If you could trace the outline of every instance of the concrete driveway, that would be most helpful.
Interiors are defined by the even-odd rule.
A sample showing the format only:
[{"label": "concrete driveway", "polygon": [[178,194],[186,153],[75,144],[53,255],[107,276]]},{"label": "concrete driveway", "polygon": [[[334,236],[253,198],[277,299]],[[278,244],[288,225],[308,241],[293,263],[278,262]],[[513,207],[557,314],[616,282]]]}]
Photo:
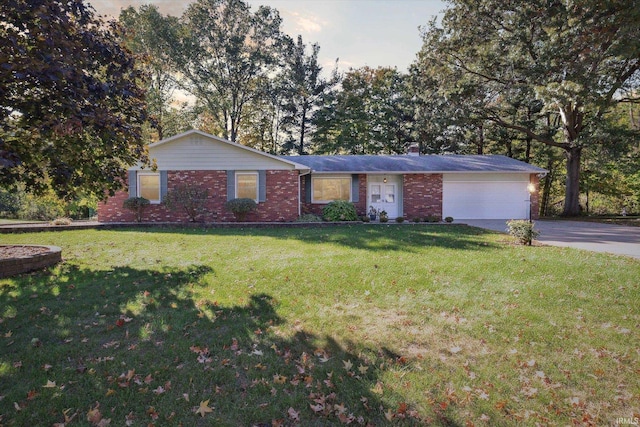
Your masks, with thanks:
[{"label": "concrete driveway", "polygon": [[[593,251],[624,255],[640,259],[640,227],[625,226],[578,221],[536,220],[534,228],[541,233],[536,240],[547,245],[570,247]],[[460,220],[460,222],[477,227],[506,233],[506,220]]]}]

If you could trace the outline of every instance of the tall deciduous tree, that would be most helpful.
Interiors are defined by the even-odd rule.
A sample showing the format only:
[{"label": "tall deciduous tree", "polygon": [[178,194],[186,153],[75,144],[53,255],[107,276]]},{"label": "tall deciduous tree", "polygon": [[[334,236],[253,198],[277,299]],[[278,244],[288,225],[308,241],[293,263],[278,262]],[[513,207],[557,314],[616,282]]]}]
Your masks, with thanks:
[{"label": "tall deciduous tree", "polygon": [[0,182],[7,186],[22,181],[32,190],[44,190],[50,183],[59,196],[70,197],[81,190],[104,197],[104,190],[112,192],[119,188],[127,167],[140,159],[144,152],[140,132],[146,115],[140,73],[135,69],[132,55],[120,45],[119,30],[114,22],[106,26],[94,16],[94,11],[81,0],[15,0],[2,3],[0,10],[0,141]]},{"label": "tall deciduous tree", "polygon": [[[479,103],[475,97],[473,113],[479,120],[486,120],[521,134],[530,141],[561,149],[566,159],[567,171],[563,215],[575,215],[579,213],[580,168],[582,151],[596,144],[614,144],[616,139],[609,126],[602,126],[612,106],[624,99],[619,95],[637,81],[640,65],[640,9],[636,0],[605,2],[599,0],[571,1],[521,0],[506,2],[495,0],[451,0],[439,27],[433,23],[424,34],[425,45],[419,60],[441,64],[443,70],[459,74],[449,91],[465,87],[482,96]],[[527,99],[512,103],[524,94]],[[534,118],[547,116],[545,121]],[[527,109],[533,116],[527,117]]]},{"label": "tall deciduous tree", "polygon": [[133,7],[122,10],[120,14],[119,21],[125,30],[124,42],[128,49],[137,55],[137,65],[149,76],[146,89],[147,101],[150,123],[151,127],[157,130],[157,139],[163,139],[165,135],[165,128],[171,124],[171,104],[176,86],[174,74],[170,64],[170,50],[165,42],[175,37],[171,32],[177,27],[177,18],[169,16],[163,16],[155,5],[143,5],[137,10]]},{"label": "tall deciduous tree", "polygon": [[281,43],[282,35],[280,30],[281,20],[277,10],[262,5],[253,14],[248,4],[241,0],[198,0],[188,6],[181,19],[181,24],[168,40],[168,44],[171,48],[170,57],[181,76],[184,88],[196,97],[214,117],[225,138],[236,141],[244,116],[245,106],[263,93],[271,69],[276,65],[276,53]]}]

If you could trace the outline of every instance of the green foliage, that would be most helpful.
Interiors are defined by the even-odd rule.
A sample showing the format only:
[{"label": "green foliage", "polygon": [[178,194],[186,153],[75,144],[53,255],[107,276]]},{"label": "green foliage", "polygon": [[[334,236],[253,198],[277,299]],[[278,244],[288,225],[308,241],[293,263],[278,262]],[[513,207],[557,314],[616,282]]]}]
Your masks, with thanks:
[{"label": "green foliage", "polygon": [[412,138],[410,134],[413,120],[413,111],[407,86],[406,77],[393,68],[376,68],[364,67],[347,72],[342,81],[342,90],[326,97],[324,106],[315,117],[316,130],[313,136],[317,152],[333,154],[404,154],[408,145]]},{"label": "green foliage", "polygon": [[412,218],[412,222],[417,223],[421,222],[421,218],[417,216]]},{"label": "green foliage", "polygon": [[58,217],[51,221],[51,223],[52,225],[63,226],[71,225],[73,221],[72,220],[72,219],[64,217]]},{"label": "green foliage", "polygon": [[452,218],[454,217],[448,216],[444,218],[445,222],[449,223],[453,222],[454,219]]},{"label": "green foliage", "polygon": [[358,221],[359,219],[354,205],[350,202],[342,200],[337,200],[329,202],[323,209],[323,213],[322,216],[325,221]]},{"label": "green foliage", "polygon": [[440,222],[441,218],[439,216],[435,215],[429,215],[424,218],[425,222],[434,223]]},{"label": "green foliage", "polygon": [[136,216],[136,221],[141,223],[142,219],[142,215],[145,208],[151,204],[149,200],[143,197],[130,197],[123,202],[123,208],[134,212]]},{"label": "green foliage", "polygon": [[11,218],[17,217],[18,213],[23,205],[24,201],[25,194],[23,189],[14,186],[13,188],[8,189],[0,188],[0,217],[4,217]]},{"label": "green foliage", "polygon": [[509,234],[517,239],[521,244],[526,245],[531,245],[532,240],[536,238],[539,234],[538,230],[534,230],[534,223],[527,220],[511,220],[507,222],[507,230]]},{"label": "green foliage", "polygon": [[383,210],[379,212],[379,221],[383,223],[384,223],[388,222],[389,218],[388,217],[388,213],[384,210]]},{"label": "green foliage", "polygon": [[551,8],[545,0],[506,2],[495,0],[464,1],[453,0],[439,23],[434,20],[423,34],[424,44],[413,70],[414,86],[421,111],[427,110],[426,118],[442,114],[441,103],[429,101],[435,97],[452,105],[444,112],[459,111],[460,115],[452,114],[454,128],[469,130],[480,153],[486,148],[488,138],[497,139],[508,154],[517,155],[516,143],[521,146],[522,158],[529,160],[536,145],[542,145],[561,152],[566,159],[566,173],[563,215],[576,215],[580,213],[580,169],[582,152],[594,147],[615,145],[623,130],[610,117],[610,109],[621,101],[637,101],[640,66],[640,45],[628,41],[640,39],[640,9],[633,1],[619,2],[603,9],[598,0],[587,0],[578,8],[569,3],[555,2]]},{"label": "green foliage", "polygon": [[167,193],[163,200],[163,202],[167,208],[173,211],[180,210],[184,211],[192,222],[196,221],[198,216],[204,213],[208,196],[208,190],[201,186],[187,183],[178,185]]},{"label": "green foliage", "polygon": [[400,216],[398,217],[396,217],[395,221],[398,223],[403,223],[405,219],[404,217]]},{"label": "green foliage", "polygon": [[254,199],[247,198],[238,198],[227,201],[225,204],[225,208],[229,211],[233,213],[237,221],[244,221],[249,213],[256,211],[258,206]]},{"label": "green foliage", "polygon": [[94,15],[93,9],[81,0],[60,1],[44,0],[35,3],[28,0],[16,0],[2,5],[2,23],[0,27],[0,57],[11,59],[0,68],[0,178],[0,183],[7,185],[22,181],[30,192],[41,193],[51,187],[60,198],[70,199],[82,192],[102,197],[120,188],[128,166],[145,157],[140,131],[145,115],[144,93],[139,85],[144,76],[134,68],[134,57],[119,44],[119,27],[114,23],[106,25]]},{"label": "green foliage", "polygon": [[64,203],[50,191],[46,193],[38,196],[29,193],[25,194],[24,199],[21,205],[18,214],[19,219],[31,220],[43,220],[45,221],[52,220],[65,214]]}]

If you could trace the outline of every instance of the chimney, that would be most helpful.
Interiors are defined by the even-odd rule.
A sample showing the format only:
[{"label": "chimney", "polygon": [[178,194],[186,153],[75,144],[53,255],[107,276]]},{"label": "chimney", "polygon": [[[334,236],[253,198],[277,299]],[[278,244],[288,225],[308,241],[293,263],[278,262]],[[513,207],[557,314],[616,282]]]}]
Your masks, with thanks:
[{"label": "chimney", "polygon": [[411,143],[408,148],[407,154],[411,156],[419,156],[420,154],[420,148],[418,143],[416,142],[412,143]]}]

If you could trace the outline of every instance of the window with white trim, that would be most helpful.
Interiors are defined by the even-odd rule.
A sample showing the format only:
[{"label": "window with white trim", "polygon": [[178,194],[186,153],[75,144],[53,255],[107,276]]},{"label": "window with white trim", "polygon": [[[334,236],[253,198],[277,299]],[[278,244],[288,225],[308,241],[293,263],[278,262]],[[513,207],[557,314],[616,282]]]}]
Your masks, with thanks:
[{"label": "window with white trim", "polygon": [[254,172],[237,172],[235,176],[235,184],[236,198],[247,198],[255,200],[257,203],[258,199],[258,173]]},{"label": "window with white trim", "polygon": [[138,196],[148,199],[152,203],[160,203],[161,199],[160,192],[160,174],[156,173],[138,173],[138,193],[137,191]]},{"label": "window with white trim", "polygon": [[312,203],[327,203],[336,200],[342,200],[351,201],[351,188],[352,178],[350,177],[312,176]]}]

